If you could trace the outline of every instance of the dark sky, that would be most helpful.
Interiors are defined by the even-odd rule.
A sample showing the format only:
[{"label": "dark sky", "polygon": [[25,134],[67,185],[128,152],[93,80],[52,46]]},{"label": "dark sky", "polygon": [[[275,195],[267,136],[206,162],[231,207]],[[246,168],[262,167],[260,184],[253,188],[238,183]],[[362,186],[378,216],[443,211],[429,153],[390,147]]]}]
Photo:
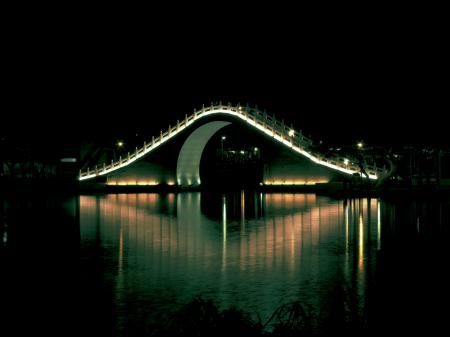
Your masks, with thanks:
[{"label": "dark sky", "polygon": [[150,137],[202,104],[215,100],[249,103],[285,119],[312,136],[332,143],[351,142],[361,139],[371,143],[390,144],[448,144],[447,127],[442,116],[448,113],[448,56],[439,23],[429,23],[377,20],[321,20],[305,23],[299,18],[287,20],[240,16],[227,25],[223,21],[197,22],[188,19],[175,22],[154,23],[154,16],[134,24],[132,19],[122,23],[116,18],[107,24],[89,24],[83,21],[50,23],[40,22],[35,26],[10,27],[9,36],[6,101],[4,112],[11,118],[2,124],[2,134],[27,139],[57,139],[64,143],[67,139],[122,138],[137,133]]}]

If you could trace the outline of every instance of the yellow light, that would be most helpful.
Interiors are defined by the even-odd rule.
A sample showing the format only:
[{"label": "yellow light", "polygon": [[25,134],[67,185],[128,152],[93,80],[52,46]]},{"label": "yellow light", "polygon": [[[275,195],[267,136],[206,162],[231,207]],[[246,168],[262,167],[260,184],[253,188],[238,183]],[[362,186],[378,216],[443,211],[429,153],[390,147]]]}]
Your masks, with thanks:
[{"label": "yellow light", "polygon": [[117,146],[120,147],[118,148],[123,147],[124,143],[122,141],[118,141]]},{"label": "yellow light", "polygon": [[363,266],[364,254],[364,224],[362,214],[360,214],[359,219],[359,268],[362,268]]},{"label": "yellow light", "polygon": [[358,142],[357,145],[357,147],[361,149],[363,147],[363,143],[362,142]]},{"label": "yellow light", "polygon": [[288,134],[290,136],[288,137],[293,137],[295,135],[295,131],[292,129],[291,129]]},{"label": "yellow light", "polygon": [[328,183],[328,181],[326,180],[265,180],[264,185],[284,186],[304,185],[313,185],[323,183]]},{"label": "yellow light", "polygon": [[154,186],[159,184],[159,182],[157,181],[143,181],[125,180],[121,180],[119,181],[110,181],[106,184],[109,185],[129,186]]},{"label": "yellow light", "polygon": [[347,159],[348,158],[344,159],[344,164],[347,165],[349,164],[349,160]]}]

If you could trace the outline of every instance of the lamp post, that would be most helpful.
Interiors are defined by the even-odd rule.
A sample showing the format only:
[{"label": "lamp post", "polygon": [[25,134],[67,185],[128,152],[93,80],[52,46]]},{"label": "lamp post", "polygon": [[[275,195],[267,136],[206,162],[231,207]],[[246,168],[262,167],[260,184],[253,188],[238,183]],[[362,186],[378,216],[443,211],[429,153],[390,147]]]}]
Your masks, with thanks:
[{"label": "lamp post", "polygon": [[116,146],[117,147],[113,149],[114,151],[113,153],[114,157],[114,161],[116,161],[116,148],[117,148],[119,155],[120,157],[121,153],[121,149],[122,150],[124,146],[124,142],[122,140],[118,140],[116,144]]},{"label": "lamp post", "polygon": [[226,140],[226,136],[222,136],[221,139],[221,158],[223,161],[224,147],[224,141]]}]

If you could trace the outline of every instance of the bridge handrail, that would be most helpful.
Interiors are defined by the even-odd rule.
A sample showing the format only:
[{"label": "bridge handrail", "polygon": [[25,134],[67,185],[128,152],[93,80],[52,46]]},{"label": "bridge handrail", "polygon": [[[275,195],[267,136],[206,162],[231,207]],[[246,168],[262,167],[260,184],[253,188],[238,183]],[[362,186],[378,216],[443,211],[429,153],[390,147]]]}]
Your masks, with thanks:
[{"label": "bridge handrail", "polygon": [[[160,145],[170,138],[174,132],[187,127],[197,119],[207,112],[220,109],[232,111],[241,115],[248,121],[249,119],[255,124],[261,126],[264,132],[270,133],[288,146],[294,146],[305,151],[314,143],[311,139],[303,135],[301,131],[295,130],[293,126],[287,126],[283,120],[277,120],[275,115],[269,115],[265,112],[260,111],[256,107],[252,108],[250,107],[226,105],[222,104],[215,105],[211,104],[210,106],[204,106],[199,110],[194,110],[194,113],[177,122],[175,126],[169,126],[165,132],[161,131],[158,137],[154,137],[151,142],[145,142],[143,146],[128,154],[126,158],[121,158],[117,161],[113,161],[110,165],[105,165],[100,168],[95,167],[92,171],[88,169],[82,173],[80,170],[80,178],[91,176],[91,172],[95,172],[95,176],[106,173],[116,168],[125,166],[131,161],[135,160],[154,148]],[[359,172],[359,167],[353,163],[345,163],[347,159],[342,156],[336,156],[333,158],[328,158],[322,155],[309,150],[310,155],[316,158],[316,160],[338,167],[344,170],[349,170]],[[385,171],[375,166],[368,166],[366,170],[375,176]]]}]

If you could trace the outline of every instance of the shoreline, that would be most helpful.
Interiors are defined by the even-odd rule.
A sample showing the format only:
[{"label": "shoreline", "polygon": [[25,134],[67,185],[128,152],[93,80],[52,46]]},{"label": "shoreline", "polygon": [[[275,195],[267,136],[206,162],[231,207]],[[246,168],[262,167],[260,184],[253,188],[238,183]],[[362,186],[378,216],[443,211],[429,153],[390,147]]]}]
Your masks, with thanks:
[{"label": "shoreline", "polygon": [[33,194],[37,193],[46,194],[50,193],[64,195],[91,194],[126,193],[176,193],[200,191],[209,192],[222,192],[224,193],[245,190],[254,191],[264,193],[315,193],[319,195],[342,198],[363,198],[367,197],[371,198],[380,197],[384,198],[397,197],[407,197],[411,198],[430,197],[442,197],[446,198],[450,197],[450,186],[423,186],[401,187],[386,187],[379,189],[370,188],[369,186],[354,186],[345,188],[345,185],[340,183],[332,183],[312,185],[304,185],[292,186],[280,185],[246,186],[248,187],[230,186],[186,187],[163,185],[146,186],[130,185],[121,186],[113,185],[108,185],[101,183],[80,183],[76,181],[66,179],[54,180],[26,180],[0,181],[0,195],[12,195],[22,193]]}]

